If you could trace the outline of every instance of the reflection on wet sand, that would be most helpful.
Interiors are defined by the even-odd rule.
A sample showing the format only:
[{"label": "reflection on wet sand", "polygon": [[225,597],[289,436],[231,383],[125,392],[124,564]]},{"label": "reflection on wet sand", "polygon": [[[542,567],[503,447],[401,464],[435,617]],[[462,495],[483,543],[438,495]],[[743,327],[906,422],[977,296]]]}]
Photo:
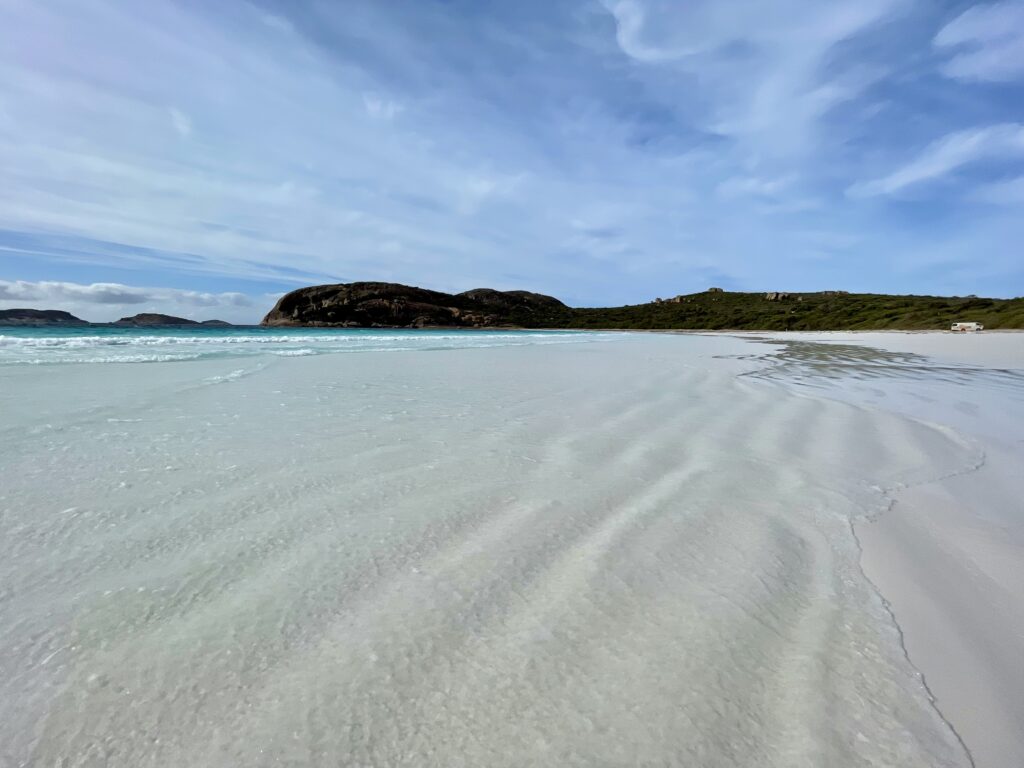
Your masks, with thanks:
[{"label": "reflection on wet sand", "polygon": [[965,386],[983,382],[987,385],[1009,387],[1015,389],[1024,388],[1024,371],[1010,368],[996,368],[965,364],[938,363],[927,356],[911,352],[888,350],[865,345],[744,336],[747,340],[776,347],[776,351],[763,355],[751,354],[749,358],[756,358],[768,364],[742,375],[770,380],[782,379],[790,383],[811,387],[825,387],[844,379],[864,381],[875,379],[895,379],[929,381],[942,380],[946,382]]}]

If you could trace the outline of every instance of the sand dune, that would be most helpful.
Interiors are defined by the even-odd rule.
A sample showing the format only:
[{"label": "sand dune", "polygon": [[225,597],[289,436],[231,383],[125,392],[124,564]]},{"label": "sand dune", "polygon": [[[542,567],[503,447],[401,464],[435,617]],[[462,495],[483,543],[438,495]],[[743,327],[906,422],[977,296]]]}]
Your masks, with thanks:
[{"label": "sand dune", "polygon": [[5,485],[0,498],[0,765],[437,765],[966,766],[971,761],[956,730],[934,704],[885,602],[862,571],[853,521],[887,514],[895,490],[970,471],[983,460],[977,444],[946,428],[749,376],[775,347],[722,337],[624,336],[591,344],[310,357],[253,362],[219,361],[63,369],[64,386],[80,395],[55,407],[35,372],[3,372],[7,392],[23,406],[0,446]]}]

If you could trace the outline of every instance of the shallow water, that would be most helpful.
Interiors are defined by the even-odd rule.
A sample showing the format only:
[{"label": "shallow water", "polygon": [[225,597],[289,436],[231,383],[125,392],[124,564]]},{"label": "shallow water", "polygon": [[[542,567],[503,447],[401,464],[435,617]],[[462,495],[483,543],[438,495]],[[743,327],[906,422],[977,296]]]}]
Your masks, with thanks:
[{"label": "shallow water", "polygon": [[862,573],[850,520],[884,509],[887,488],[957,471],[977,460],[971,446],[925,424],[787,391],[739,376],[764,363],[740,359],[752,346],[737,339],[624,335],[606,339],[568,334],[570,343],[533,343],[390,354],[233,357],[159,363],[13,365],[0,368],[0,471],[0,765],[135,766],[311,765],[967,765],[966,752],[931,702],[886,607]]},{"label": "shallow water", "polygon": [[[815,340],[787,337],[755,337],[751,340],[770,349],[763,354],[749,353],[740,357],[765,363],[744,374],[767,381],[780,382],[799,391],[814,391],[831,398],[882,409],[951,427],[965,434],[996,440],[1009,447],[1024,446],[1024,334],[990,334],[985,338],[930,334],[879,334],[863,335],[847,334],[858,341],[829,340],[827,335]],[[950,359],[939,360],[913,349],[919,348],[946,352]],[[997,359],[985,360],[987,348],[996,351]],[[964,342],[985,342],[983,349],[980,343],[965,347]],[[944,349],[936,341],[950,342]]]}]

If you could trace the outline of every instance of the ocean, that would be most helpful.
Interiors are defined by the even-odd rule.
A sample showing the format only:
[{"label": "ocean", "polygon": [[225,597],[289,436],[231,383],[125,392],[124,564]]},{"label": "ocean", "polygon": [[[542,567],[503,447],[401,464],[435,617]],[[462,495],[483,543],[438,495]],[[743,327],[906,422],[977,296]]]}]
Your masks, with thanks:
[{"label": "ocean", "polygon": [[97,363],[146,363],[268,355],[292,357],[355,352],[388,352],[587,342],[607,338],[610,334],[552,331],[480,330],[432,330],[273,328],[254,326],[208,327],[158,327],[132,328],[97,326],[76,327],[0,328],[0,364]]}]

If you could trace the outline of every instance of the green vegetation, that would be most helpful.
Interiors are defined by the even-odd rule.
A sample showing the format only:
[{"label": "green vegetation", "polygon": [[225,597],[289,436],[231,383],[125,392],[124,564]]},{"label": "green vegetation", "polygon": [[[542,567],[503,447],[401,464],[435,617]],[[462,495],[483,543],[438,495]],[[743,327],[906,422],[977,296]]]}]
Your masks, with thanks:
[{"label": "green vegetation", "polygon": [[947,329],[956,321],[981,322],[987,329],[1024,328],[1024,298],[1004,299],[856,294],[836,292],[789,294],[780,299],[770,300],[762,293],[702,292],[663,302],[612,308],[555,308],[541,312],[523,313],[510,319],[521,326],[584,329],[807,330],[926,330]]}]

